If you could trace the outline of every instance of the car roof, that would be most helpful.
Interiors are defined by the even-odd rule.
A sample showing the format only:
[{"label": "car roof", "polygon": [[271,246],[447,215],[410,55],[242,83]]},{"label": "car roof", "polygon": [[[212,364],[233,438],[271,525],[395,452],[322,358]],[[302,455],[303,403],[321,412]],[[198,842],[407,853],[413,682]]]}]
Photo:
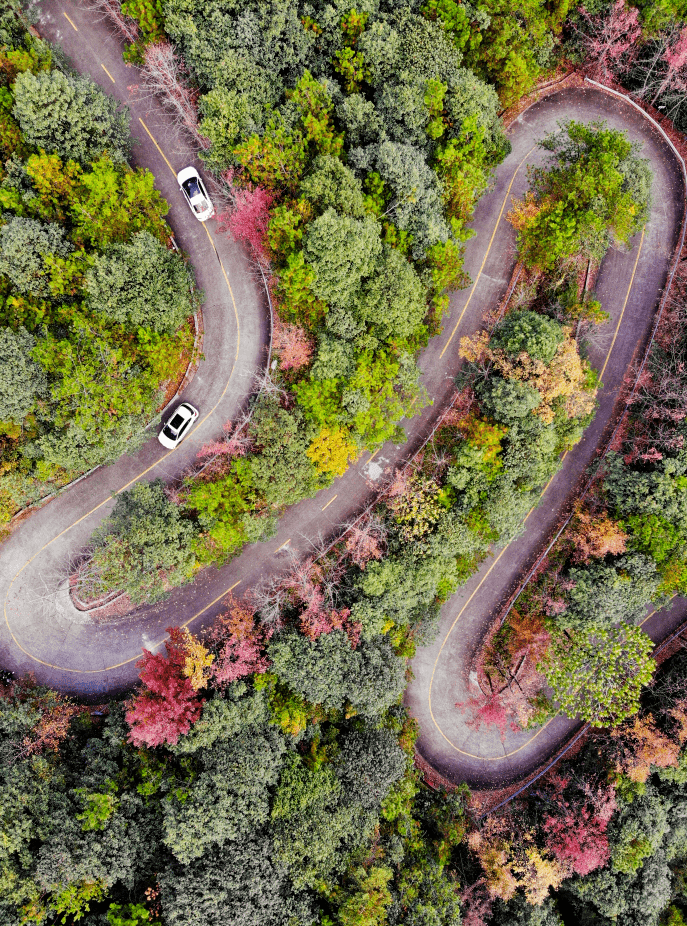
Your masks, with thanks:
[{"label": "car roof", "polygon": [[179,184],[183,184],[185,182],[190,179],[197,178],[199,179],[199,175],[197,170],[194,167],[190,166],[181,170],[177,175],[177,180]]}]

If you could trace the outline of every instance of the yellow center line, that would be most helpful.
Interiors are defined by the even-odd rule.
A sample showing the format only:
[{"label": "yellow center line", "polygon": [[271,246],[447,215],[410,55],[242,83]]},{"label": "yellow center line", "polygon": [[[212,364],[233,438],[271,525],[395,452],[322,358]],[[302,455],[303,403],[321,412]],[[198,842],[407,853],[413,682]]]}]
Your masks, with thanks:
[{"label": "yellow center line", "polygon": [[323,506],[321,510],[323,511],[332,504],[334,500],[339,496],[335,494],[325,506]]},{"label": "yellow center line", "polygon": [[74,30],[78,32],[79,31],[77,27],[67,13],[63,11],[63,14]]},{"label": "yellow center line", "polygon": [[614,346],[629,298],[633,284],[638,264],[642,249],[645,233],[645,229],[643,228],[637,253],[630,280],[620,315],[614,333],[611,345],[608,352],[606,359],[599,375],[599,379],[602,380]]},{"label": "yellow center line", "polygon": [[508,186],[502,205],[483,260],[478,272],[467,300],[453,329],[450,336],[440,354],[440,359],[443,357],[460,325],[473,296],[489,255],[504,211],[511,192],[512,186],[520,168],[524,162],[535,149],[536,145],[530,149],[517,166]]},{"label": "yellow center line", "polygon": [[367,465],[372,462],[372,461],[379,451],[380,450],[376,450],[370,457],[365,465]]},{"label": "yellow center line", "polygon": [[107,75],[113,84],[117,82],[115,80],[112,76],[109,71],[103,63],[101,61],[101,66],[104,71]]},{"label": "yellow center line", "polygon": [[[203,222],[203,227],[217,257],[227,286],[231,289],[227,273],[225,269],[221,258],[215,245],[207,225]],[[234,305],[234,309],[237,326],[237,341],[235,353],[235,361],[238,360],[240,343],[240,334],[238,316],[235,302]]]},{"label": "yellow center line", "polygon": [[288,538],[276,551],[275,549],[275,554],[279,552],[290,543],[291,538]]},{"label": "yellow center line", "polygon": [[139,117],[139,121],[160,154],[164,160],[170,170],[176,179],[177,173],[174,169],[159,145],[154,137],[143,120],[143,119]]},{"label": "yellow center line", "polygon": [[[231,591],[240,584],[242,580],[238,579],[240,580],[237,581],[231,586],[222,594],[225,594]],[[190,618],[189,621],[194,619],[195,618]],[[203,612],[198,612],[201,613]],[[217,598],[216,600],[218,600]]]}]

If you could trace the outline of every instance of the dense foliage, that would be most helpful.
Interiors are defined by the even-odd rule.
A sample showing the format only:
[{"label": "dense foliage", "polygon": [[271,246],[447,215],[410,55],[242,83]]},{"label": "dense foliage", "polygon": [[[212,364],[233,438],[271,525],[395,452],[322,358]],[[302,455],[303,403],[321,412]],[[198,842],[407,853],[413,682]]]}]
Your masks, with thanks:
[{"label": "dense foliage", "polygon": [[[461,343],[466,365],[454,407],[424,453],[396,476],[377,511],[354,525],[326,557],[302,563],[249,604],[232,602],[204,639],[171,627],[164,653],[143,651],[140,686],[127,702],[89,711],[27,680],[3,686],[0,716],[3,840],[0,846],[0,923],[91,923],[95,926],[281,924],[449,926],[462,922],[550,926],[569,923],[680,926],[685,905],[685,661],[674,660],[632,720],[540,784],[533,796],[475,827],[467,823],[464,792],[432,794],[412,766],[414,727],[400,706],[409,655],[432,634],[441,603],[468,577],[493,543],[509,540],[593,412],[597,379],[577,348],[587,324],[603,319],[598,305],[577,285],[575,258],[600,257],[612,235],[622,243],[637,229],[646,202],[647,173],[623,138],[600,127],[568,126],[551,141],[558,167],[537,175],[519,241],[530,274],[495,331]],[[91,596],[116,588],[145,601],[267,532],[283,505],[313,493],[360,451],[397,434],[396,423],[419,398],[413,353],[437,327],[443,288],[460,279],[463,226],[502,149],[494,93],[474,75],[496,82],[502,102],[516,99],[548,68],[568,3],[367,3],[225,2],[200,8],[189,0],[125,0],[123,12],[138,19],[142,39],[132,58],[168,33],[178,41],[201,88],[202,131],[209,140],[208,162],[240,182],[231,227],[276,269],[281,321],[275,337],[281,364],[247,419],[204,450],[197,477],[166,493],[158,481],[123,494],[98,535],[81,580]],[[63,334],[67,301],[100,332],[128,330],[159,351],[188,311],[178,296],[183,269],[163,250],[158,200],[136,211],[144,182],[124,166],[126,136],[113,108],[77,79],[34,62],[8,83],[14,120],[32,119],[32,129],[7,121],[13,156],[0,192],[8,219],[0,230],[0,260],[23,324],[6,328],[0,340],[7,381],[0,395],[9,422],[36,418],[54,378],[43,343]],[[637,710],[639,684],[648,679],[647,640],[636,627],[647,601],[686,589],[682,443],[684,324],[678,337],[659,344],[627,441],[590,506],[578,512],[550,577],[526,599],[531,626],[513,621],[498,644],[511,657],[522,642],[541,657],[551,635],[549,680],[564,708],[598,723],[614,722]],[[102,175],[127,194],[127,218],[94,208]],[[676,10],[667,3],[642,8],[643,23],[659,28]],[[84,100],[94,99],[100,142],[81,123]],[[40,106],[49,82],[61,104],[51,113]],[[591,3],[586,23],[615,9]],[[34,54],[31,42],[2,71]],[[49,153],[30,149],[51,137]],[[153,266],[165,279],[151,287]]]},{"label": "dense foliage", "polygon": [[[619,440],[583,503],[579,505],[559,542],[550,551],[535,580],[528,584],[488,654],[489,671],[497,678],[525,656],[540,669],[561,706],[571,716],[580,716],[596,725],[615,723],[635,713],[641,689],[651,675],[651,643],[639,627],[645,620],[649,603],[659,606],[687,591],[687,538],[685,516],[686,494],[684,436],[687,411],[684,359],[687,348],[687,283],[683,270],[679,271],[646,367],[633,398]],[[552,706],[543,695],[529,692],[530,708],[520,712],[521,721],[543,721]]]},{"label": "dense foliage", "polygon": [[[458,918],[458,900],[446,867],[452,846],[462,839],[464,803],[461,793],[429,799],[412,767],[413,725],[395,703],[398,695],[370,677],[360,691],[377,684],[378,698],[363,709],[327,707],[302,700],[276,673],[227,680],[227,651],[253,620],[250,613],[235,606],[214,631],[207,647],[186,632],[172,630],[165,657],[146,654],[141,674],[144,688],[127,706],[112,702],[106,710],[88,711],[28,682],[3,687],[0,726],[3,831],[8,835],[0,852],[0,923],[76,922],[113,926],[158,921],[187,925],[316,923],[324,919],[344,924],[415,923],[418,917],[448,926]],[[354,696],[358,685],[351,679],[347,690]]]},{"label": "dense foliage", "polygon": [[[225,459],[225,466],[203,466],[203,478],[181,494],[204,529],[204,558],[224,559],[247,541],[263,535],[284,504],[305,497],[344,471],[361,450],[404,438],[398,421],[421,409],[425,400],[414,355],[439,328],[448,288],[465,283],[461,250],[473,206],[508,147],[497,116],[498,98],[492,87],[462,64],[462,53],[441,25],[413,4],[373,3],[359,10],[347,4],[241,2],[206,6],[175,0],[153,10],[150,4],[125,4],[121,10],[139,21],[145,73],[151,73],[153,49],[169,48],[197,85],[198,137],[208,141],[202,157],[223,178],[233,205],[225,219],[234,236],[247,242],[253,258],[270,271],[278,316],[274,337],[278,365],[267,397],[263,396],[241,438],[242,459]],[[156,40],[144,22],[151,20],[175,42],[176,52]],[[277,445],[263,439],[267,433],[281,435]]]},{"label": "dense foliage", "polygon": [[591,125],[570,122],[542,141],[542,147],[550,151],[552,164],[530,171],[530,192],[523,203],[518,204],[510,217],[519,233],[518,242],[521,255],[527,265],[549,270],[567,258],[580,255],[599,260],[604,256],[612,239],[618,245],[628,245],[630,239],[645,223],[651,199],[651,172],[647,161],[638,156],[639,146],[629,142],[624,133],[606,128],[603,124]]},{"label": "dense foliage", "polygon": [[683,923],[687,902],[685,894],[686,835],[684,823],[687,804],[685,764],[685,706],[687,661],[683,650],[662,669],[653,687],[644,695],[638,715],[610,734],[597,734],[587,740],[578,755],[561,763],[521,799],[485,819],[468,838],[469,848],[459,848],[462,869],[471,888],[464,893],[463,922],[500,924],[512,923],[557,925],[579,923],[601,926],[612,922],[624,926]]},{"label": "dense foliage", "polygon": [[26,33],[20,20],[10,12],[0,21],[0,199],[3,215],[0,237],[0,436],[2,451],[0,483],[0,520],[6,520],[18,507],[95,465],[110,461],[140,445],[144,427],[160,404],[160,387],[176,375],[182,356],[188,356],[192,343],[186,322],[197,303],[190,274],[180,257],[168,250],[168,230],[162,219],[168,207],[154,188],[152,174],[126,166],[129,143],[128,118],[93,82],[56,68],[49,46]]}]

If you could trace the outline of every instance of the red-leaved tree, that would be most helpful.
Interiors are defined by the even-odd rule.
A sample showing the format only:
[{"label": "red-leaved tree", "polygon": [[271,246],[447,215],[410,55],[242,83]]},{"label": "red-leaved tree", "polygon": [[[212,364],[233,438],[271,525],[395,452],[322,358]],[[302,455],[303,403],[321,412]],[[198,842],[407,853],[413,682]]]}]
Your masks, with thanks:
[{"label": "red-leaved tree", "polygon": [[582,876],[606,865],[610,856],[610,851],[606,831],[608,821],[603,819],[584,806],[563,816],[545,817],[543,827],[547,835],[546,846],[559,861],[570,864],[574,871]]},{"label": "red-leaved tree", "polygon": [[145,746],[153,747],[165,744],[176,744],[181,735],[188,733],[193,723],[198,720],[205,699],[194,689],[191,678],[184,674],[187,663],[186,643],[190,637],[178,628],[167,628],[170,639],[165,642],[167,657],[143,649],[144,657],[136,664],[141,670],[139,675],[142,687],[129,703],[126,718],[130,728],[129,741],[137,747]]}]

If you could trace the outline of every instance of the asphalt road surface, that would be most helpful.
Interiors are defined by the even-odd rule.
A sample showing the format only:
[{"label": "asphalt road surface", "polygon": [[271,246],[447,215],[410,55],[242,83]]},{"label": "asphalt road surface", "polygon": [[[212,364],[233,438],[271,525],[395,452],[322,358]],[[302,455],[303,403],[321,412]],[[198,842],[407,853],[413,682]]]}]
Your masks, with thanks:
[{"label": "asphalt road surface", "polygon": [[[238,597],[290,567],[294,557],[311,552],[321,539],[333,536],[373,499],[384,479],[420,445],[453,392],[453,379],[459,367],[458,339],[479,330],[483,316],[504,295],[515,261],[514,231],[505,219],[513,197],[521,197],[527,189],[526,166],[545,160],[536,143],[561,120],[606,121],[640,143],[653,169],[653,205],[649,222],[628,253],[610,250],[600,270],[596,293],[610,316],[605,341],[592,350],[591,360],[604,374],[597,416],[531,513],[521,537],[493,556],[443,607],[439,639],[416,655],[406,703],[421,723],[420,753],[448,779],[491,787],[521,778],[555,750],[574,724],[559,717],[537,733],[473,731],[456,704],[469,698],[468,668],[496,608],[549,535],[585,469],[593,459],[614,411],[619,387],[633,355],[646,341],[681,227],[684,193],[679,161],[657,131],[633,107],[595,88],[565,90],[530,107],[509,129],[512,151],[496,172],[493,188],[480,200],[472,224],[476,234],[466,245],[466,264],[473,286],[453,294],[444,332],[432,341],[420,358],[424,384],[434,403],[404,425],[408,436],[405,445],[386,444],[377,454],[366,454],[326,491],[289,509],[280,521],[276,538],[249,546],[225,567],[205,570],[196,581],[154,607],[144,607],[116,622],[96,624],[71,604],[66,581],[68,559],[84,547],[93,530],[112,509],[114,494],[140,480],[177,477],[193,460],[198,450],[244,407],[265,360],[270,324],[260,286],[243,251],[211,223],[204,227],[192,216],[178,190],[173,173],[190,163],[202,168],[181,131],[155,101],[138,97],[136,69],[123,65],[120,44],[106,21],[68,0],[46,0],[41,5],[40,33],[61,45],[74,66],[131,108],[135,163],[149,168],[170,206],[169,222],[181,247],[190,255],[204,297],[205,357],[184,396],[201,410],[198,425],[177,450],[165,452],[154,437],[138,452],[94,473],[25,520],[0,548],[0,664],[20,675],[30,671],[43,683],[77,696],[99,698],[133,684],[142,647],[161,648],[168,625],[186,625],[195,632],[212,622],[231,588]],[[681,605],[651,617],[645,627],[657,640],[680,621]]]}]

